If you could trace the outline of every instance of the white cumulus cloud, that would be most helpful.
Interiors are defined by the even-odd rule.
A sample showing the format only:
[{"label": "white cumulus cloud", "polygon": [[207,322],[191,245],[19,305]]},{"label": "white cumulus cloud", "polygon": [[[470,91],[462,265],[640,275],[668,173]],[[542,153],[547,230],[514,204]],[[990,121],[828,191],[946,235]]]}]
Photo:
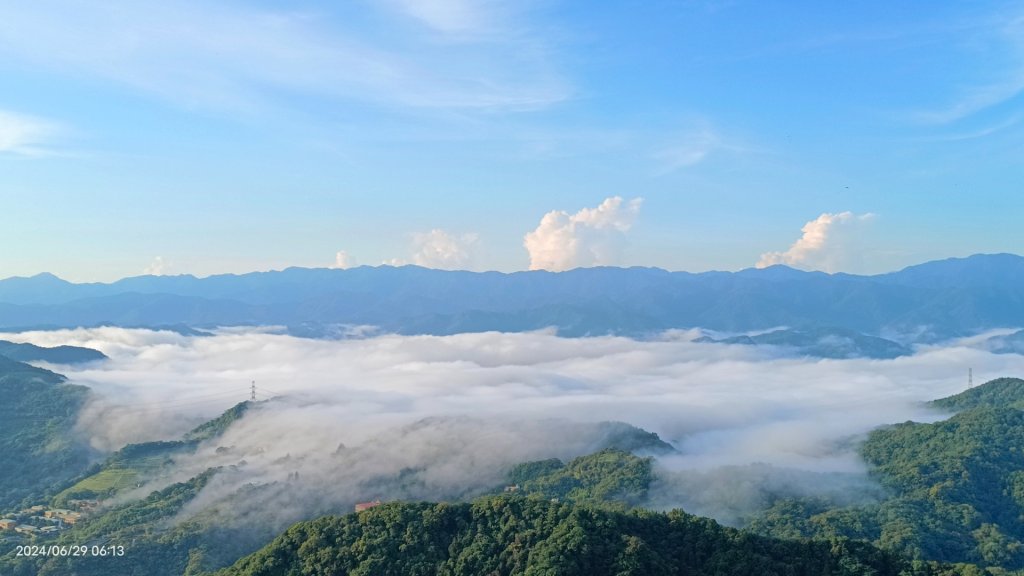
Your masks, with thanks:
[{"label": "white cumulus cloud", "polygon": [[335,262],[332,268],[342,269],[346,269],[354,267],[357,265],[355,258],[345,250],[339,250],[335,256]]},{"label": "white cumulus cloud", "polygon": [[171,263],[167,261],[161,256],[156,256],[153,260],[147,267],[143,269],[143,274],[150,275],[155,275],[157,276],[167,274],[171,267]]},{"label": "white cumulus cloud", "polygon": [[473,232],[459,235],[450,233],[441,229],[434,229],[428,232],[414,234],[413,239],[414,254],[412,260],[414,264],[425,267],[443,269],[464,269],[470,267],[474,259],[473,255],[479,236]]},{"label": "white cumulus cloud", "polygon": [[584,208],[573,215],[557,209],[545,214],[537,228],[524,236],[524,246],[530,254],[530,270],[544,269],[558,271],[585,266],[614,264],[620,251],[624,233],[632,228],[642,203],[642,198],[636,198],[627,202],[618,196],[608,198],[595,208]]},{"label": "white cumulus cloud", "polygon": [[802,236],[791,245],[788,250],[781,252],[767,252],[761,255],[755,267],[760,268],[781,264],[803,269],[820,270],[831,273],[838,271],[851,271],[859,265],[861,259],[860,240],[866,225],[875,217],[870,213],[857,215],[849,211],[837,213],[823,213],[817,218],[806,223],[802,229]]}]

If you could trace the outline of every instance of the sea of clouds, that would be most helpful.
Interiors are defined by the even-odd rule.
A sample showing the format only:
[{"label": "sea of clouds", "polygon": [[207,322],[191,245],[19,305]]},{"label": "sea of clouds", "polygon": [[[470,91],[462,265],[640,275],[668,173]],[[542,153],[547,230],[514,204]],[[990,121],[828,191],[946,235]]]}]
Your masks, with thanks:
[{"label": "sea of clouds", "polygon": [[[552,332],[463,334],[452,336],[382,336],[343,340],[301,339],[264,329],[224,329],[211,336],[185,336],[166,331],[96,328],[0,335],[4,339],[45,345],[71,344],[103,350],[111,359],[88,365],[51,367],[95,392],[80,422],[81,437],[102,455],[131,442],[172,439],[248,397],[254,380],[259,398],[275,398],[250,412],[224,435],[154,476],[130,498],[190,477],[214,465],[224,468],[185,513],[192,516],[221,506],[250,521],[255,513],[274,526],[322,513],[350,511],[354,502],[376,499],[455,500],[499,489],[509,468],[518,462],[555,457],[566,460],[601,447],[601,421],[622,421],[660,434],[678,453],[658,456],[649,505],[658,508],[679,507],[737,525],[765,504],[770,494],[821,494],[841,502],[880,496],[856,451],[858,439],[877,426],[909,420],[930,421],[944,417],[921,403],[964,390],[968,368],[973,368],[976,384],[991,377],[1024,375],[1024,356],[993,354],[977,347],[978,338],[918,349],[914,355],[891,360],[786,358],[770,348],[690,342],[693,334],[674,332],[648,342],[619,337],[561,338]],[[240,489],[260,496],[238,501]]]}]

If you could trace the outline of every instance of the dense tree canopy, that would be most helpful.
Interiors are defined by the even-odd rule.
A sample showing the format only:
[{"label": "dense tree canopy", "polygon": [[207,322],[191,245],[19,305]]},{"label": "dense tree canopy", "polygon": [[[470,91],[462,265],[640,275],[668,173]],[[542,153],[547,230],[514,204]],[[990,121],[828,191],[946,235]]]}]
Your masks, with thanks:
[{"label": "dense tree canopy", "polygon": [[611,576],[676,574],[702,575],[888,575],[935,574],[927,564],[915,567],[905,560],[867,545],[844,540],[805,542],[767,538],[724,527],[711,520],[675,511],[666,514],[647,511],[625,512],[505,495],[480,499],[470,504],[392,503],[344,517],[327,517],[296,525],[265,548],[221,572],[218,576],[448,575],[518,575]]},{"label": "dense tree canopy", "polygon": [[872,431],[860,450],[872,469],[872,474],[893,496],[876,504],[835,509],[826,502],[811,500],[786,500],[778,502],[753,522],[751,528],[761,533],[778,536],[847,537],[866,540],[909,557],[952,562],[967,562],[1010,569],[1024,569],[1024,412],[1014,407],[1024,400],[1024,381],[1006,378],[993,381],[956,396],[934,402],[938,408],[963,411],[946,420],[930,424],[909,422]]}]

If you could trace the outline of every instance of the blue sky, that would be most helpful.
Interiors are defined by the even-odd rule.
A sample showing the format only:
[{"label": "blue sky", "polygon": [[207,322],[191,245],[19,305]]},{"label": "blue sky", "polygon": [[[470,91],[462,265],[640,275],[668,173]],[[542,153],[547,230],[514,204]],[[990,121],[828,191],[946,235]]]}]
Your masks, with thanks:
[{"label": "blue sky", "polygon": [[606,264],[655,266],[680,270],[734,269],[777,263],[828,271],[881,272],[930,259],[984,252],[1022,252],[1024,125],[1024,4],[1017,2],[865,2],[621,1],[617,2],[416,0],[330,2],[159,2],[41,0],[0,5],[0,195],[2,206],[0,277],[49,271],[73,280],[107,280],[146,272],[207,274],[305,266],[414,263],[445,268],[514,270]]}]

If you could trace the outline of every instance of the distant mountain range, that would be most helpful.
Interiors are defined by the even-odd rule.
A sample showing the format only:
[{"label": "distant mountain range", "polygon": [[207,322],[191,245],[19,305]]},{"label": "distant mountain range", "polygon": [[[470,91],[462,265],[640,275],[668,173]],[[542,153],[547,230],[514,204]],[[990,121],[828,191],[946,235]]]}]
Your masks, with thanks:
[{"label": "distant mountain range", "polygon": [[281,271],[210,276],[140,276],[109,283],[74,284],[48,274],[0,281],[0,329],[17,329],[113,325],[131,327],[170,327],[179,331],[234,325],[281,325],[297,336],[340,337],[366,332],[353,326],[373,326],[384,332],[439,335],[496,330],[518,332],[555,327],[565,336],[613,334],[642,337],[666,330],[698,327],[730,334],[784,327],[802,330],[836,328],[887,338],[901,343],[931,342],[994,328],[1024,326],[1024,258],[1006,253],[929,262],[887,274],[868,276],[801,271],[783,266],[729,272],[671,272],[654,268],[586,268],[557,273],[538,271],[512,273],[445,271],[415,267],[362,267],[344,270],[291,268]]},{"label": "distant mountain range", "polygon": [[994,336],[986,340],[986,346],[991,352],[1005,354],[1009,353],[1024,354],[1024,329],[1007,335]]}]

